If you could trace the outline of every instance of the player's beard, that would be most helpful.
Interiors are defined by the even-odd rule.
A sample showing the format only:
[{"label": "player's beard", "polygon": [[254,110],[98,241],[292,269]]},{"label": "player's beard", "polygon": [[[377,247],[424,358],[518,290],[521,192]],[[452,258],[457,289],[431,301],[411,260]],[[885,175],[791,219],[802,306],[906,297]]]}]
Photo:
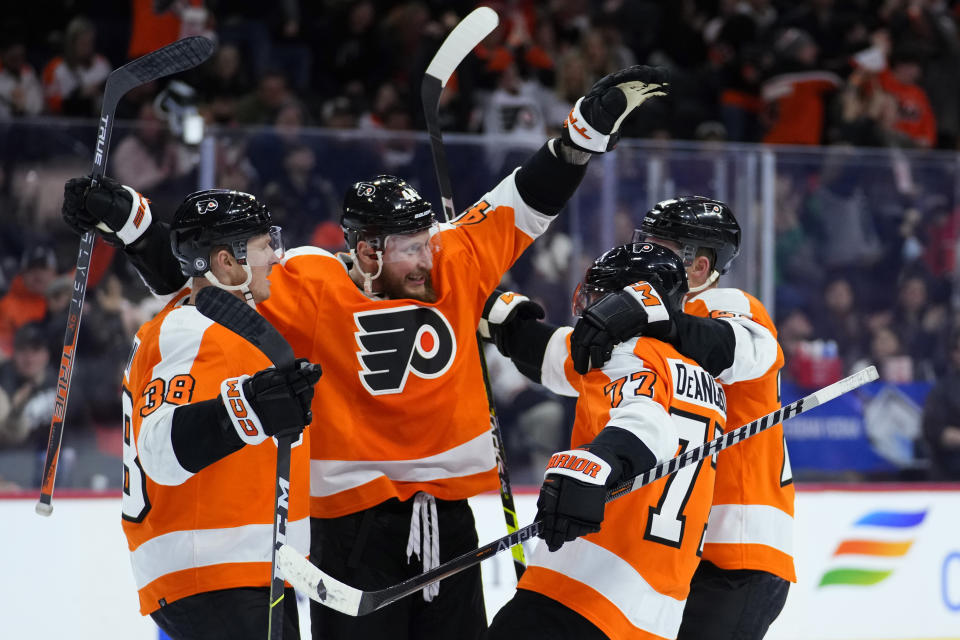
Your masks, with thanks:
[{"label": "player's beard", "polygon": [[[432,279],[430,271],[415,271],[402,274],[396,274],[387,269],[381,274],[382,282],[382,291],[386,298],[391,299],[409,298],[423,302],[431,303],[436,302],[437,296],[432,284]],[[422,286],[414,288],[406,278],[411,275],[424,277],[424,281]]]}]

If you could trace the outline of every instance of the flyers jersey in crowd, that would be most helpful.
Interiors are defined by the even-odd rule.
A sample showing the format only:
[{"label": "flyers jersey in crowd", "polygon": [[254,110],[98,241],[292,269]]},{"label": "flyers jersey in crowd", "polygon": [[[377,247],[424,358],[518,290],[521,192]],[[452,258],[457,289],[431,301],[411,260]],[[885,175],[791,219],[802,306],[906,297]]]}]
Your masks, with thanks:
[{"label": "flyers jersey in crowd", "polygon": [[[180,465],[171,445],[172,417],[177,406],[218,397],[222,380],[242,374],[252,374],[272,364],[256,347],[199,313],[194,306],[183,305],[183,293],[138,331],[125,371],[122,399],[124,413],[122,523],[128,543],[142,614],[149,614],[164,604],[204,591],[270,585],[276,460],[277,450],[274,438],[255,446],[246,446],[193,474]],[[309,428],[291,450],[290,486],[286,542],[306,555],[309,549],[308,488],[309,456]]]},{"label": "flyers jersey in crowd", "polygon": [[485,394],[475,336],[483,304],[506,270],[553,219],[525,204],[517,190],[514,175],[510,175],[453,224],[443,224],[431,241],[442,247],[434,254],[431,278],[437,301],[429,303],[406,299],[374,299],[365,295],[349,276],[344,258],[312,247],[287,251],[282,268],[271,273],[272,296],[258,308],[290,342],[297,356],[323,363],[325,374],[317,385],[313,403],[311,483],[311,517],[332,518],[364,510],[391,498],[406,500],[421,490],[443,500],[459,500],[499,487]]},{"label": "flyers jersey in crowd", "polygon": [[[535,548],[518,587],[539,592],[581,614],[611,638],[676,638],[691,580],[697,566],[713,492],[715,459],[709,457],[696,466],[689,467],[607,504],[601,531],[565,544],[552,554],[541,541]],[[579,396],[571,443],[574,447],[590,442],[607,425],[632,431],[662,462],[720,435],[724,426],[726,400],[721,386],[694,362],[678,353],[671,345],[648,338],[634,338],[616,346],[607,364],[581,377],[574,371],[569,354],[569,329],[560,329],[552,336],[546,350],[542,372],[542,383],[558,394]]]},{"label": "flyers jersey in crowd", "polygon": [[[796,583],[792,552],[794,504],[795,493],[782,425],[777,425],[719,454],[713,507],[702,557],[722,568],[731,570],[748,569],[765,571]],[[729,405],[727,413],[727,431],[734,429],[780,408],[779,374],[784,362],[782,351],[777,343],[777,331],[765,308],[756,298],[738,289],[714,287],[687,299],[684,310],[692,315],[724,319],[730,323],[736,334],[736,349],[733,365],[717,377],[723,383]]]}]

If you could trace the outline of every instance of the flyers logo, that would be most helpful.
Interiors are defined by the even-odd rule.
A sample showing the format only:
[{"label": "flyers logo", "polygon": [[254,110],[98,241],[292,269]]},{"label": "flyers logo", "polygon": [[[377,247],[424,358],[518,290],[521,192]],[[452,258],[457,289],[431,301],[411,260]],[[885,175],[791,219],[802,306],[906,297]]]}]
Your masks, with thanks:
[{"label": "flyers logo", "polygon": [[367,183],[359,183],[357,190],[357,196],[364,197],[370,197],[375,193],[376,189],[374,185]]},{"label": "flyers logo", "polygon": [[359,349],[357,355],[361,368],[359,373],[362,384],[373,395],[402,393],[409,373],[425,379],[437,378],[448,370],[456,353],[456,340],[450,324],[442,314],[433,308],[408,305],[406,306],[354,314],[357,330],[355,336]]},{"label": "flyers logo", "polygon": [[481,200],[470,209],[465,212],[453,222],[454,225],[459,226],[475,224],[481,222],[487,217],[487,213],[490,207],[488,202]]},{"label": "flyers logo", "polygon": [[207,199],[197,202],[196,205],[198,214],[203,215],[201,214],[209,213],[216,210],[219,206],[217,200],[213,199]]}]

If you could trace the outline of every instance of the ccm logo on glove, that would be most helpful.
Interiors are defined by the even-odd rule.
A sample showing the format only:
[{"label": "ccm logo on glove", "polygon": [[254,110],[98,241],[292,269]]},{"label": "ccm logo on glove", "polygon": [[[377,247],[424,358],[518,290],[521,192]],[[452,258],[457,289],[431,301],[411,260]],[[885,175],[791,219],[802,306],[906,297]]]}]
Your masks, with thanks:
[{"label": "ccm logo on glove", "polygon": [[605,484],[611,471],[611,466],[601,458],[586,450],[572,450],[553,454],[548,463],[545,475],[556,474],[564,475],[593,484]]},{"label": "ccm logo on glove", "polygon": [[241,438],[247,444],[258,444],[264,441],[267,437],[263,430],[256,413],[248,409],[249,404],[243,393],[242,383],[251,376],[243,375],[238,377],[225,379],[221,384],[221,396],[223,403],[227,408],[230,419]]}]

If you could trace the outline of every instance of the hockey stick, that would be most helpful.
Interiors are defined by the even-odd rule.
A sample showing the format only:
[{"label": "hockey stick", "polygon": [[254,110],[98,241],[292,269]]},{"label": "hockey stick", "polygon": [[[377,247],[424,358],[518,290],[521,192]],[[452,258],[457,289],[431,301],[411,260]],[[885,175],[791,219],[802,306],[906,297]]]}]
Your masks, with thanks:
[{"label": "hockey stick", "polygon": [[[198,290],[195,299],[196,308],[200,313],[235,333],[252,344],[268,357],[277,369],[294,367],[295,357],[290,344],[265,318],[240,299],[227,291],[216,287],[210,286]],[[268,640],[281,640],[283,631],[284,579],[279,569],[277,551],[285,542],[289,500],[291,447],[294,439],[292,435],[278,435],[274,523],[272,553],[272,569],[269,602]]]},{"label": "hockey stick", "polygon": [[[453,203],[452,188],[439,119],[439,102],[443,89],[454,71],[465,58],[498,24],[498,17],[495,11],[487,7],[479,7],[469,14],[455,27],[443,42],[426,70],[421,89],[422,102],[446,222],[452,220],[456,213]],[[518,526],[515,505],[506,464],[506,457],[502,433],[499,424],[482,341],[478,332],[477,339],[482,375],[486,393],[500,486],[500,494],[508,533],[516,533]],[[518,581],[526,567],[522,545],[515,545],[512,550],[515,571]]]},{"label": "hockey stick", "polygon": [[466,57],[498,24],[499,20],[496,12],[488,7],[479,7],[466,16],[448,35],[427,67],[421,88],[421,98],[435,166],[446,222],[451,220],[457,215],[452,200],[452,190],[439,120],[439,103],[441,94],[453,72]]},{"label": "hockey stick", "polygon": [[[475,550],[461,555],[429,571],[387,588],[371,591],[364,591],[345,584],[324,573],[291,548],[285,546],[280,549],[279,562],[284,576],[297,589],[323,605],[351,616],[364,615],[384,607],[423,588],[433,582],[453,575],[515,545],[539,535],[541,521],[536,522]],[[607,493],[606,502],[614,500],[688,466],[699,462],[752,436],[836,398],[878,378],[876,368],[871,366],[847,378],[843,379],[758,419],[660,464],[642,474],[621,483]]]},{"label": "hockey stick", "polygon": [[[96,186],[104,174],[112,131],[114,113],[121,98],[134,88],[160,78],[193,68],[209,58],[214,49],[213,43],[206,38],[194,36],[173,43],[136,59],[111,72],[106,80],[91,173],[91,187]],[[53,514],[52,499],[73,369],[77,337],[87,285],[91,256],[96,236],[92,230],[85,233],[81,239],[74,280],[73,295],[69,308],[59,372],[57,391],[42,474],[41,493],[35,508],[37,514],[47,516]]]}]

